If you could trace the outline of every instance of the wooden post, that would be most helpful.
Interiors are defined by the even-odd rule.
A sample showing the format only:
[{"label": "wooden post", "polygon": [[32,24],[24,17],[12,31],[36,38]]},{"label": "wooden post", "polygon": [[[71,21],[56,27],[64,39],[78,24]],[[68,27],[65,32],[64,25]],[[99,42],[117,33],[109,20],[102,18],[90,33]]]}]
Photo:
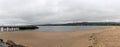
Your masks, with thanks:
[{"label": "wooden post", "polygon": [[1,27],[1,32],[5,31],[4,30],[4,27]]},{"label": "wooden post", "polygon": [[7,27],[7,31],[9,31],[9,27]]}]

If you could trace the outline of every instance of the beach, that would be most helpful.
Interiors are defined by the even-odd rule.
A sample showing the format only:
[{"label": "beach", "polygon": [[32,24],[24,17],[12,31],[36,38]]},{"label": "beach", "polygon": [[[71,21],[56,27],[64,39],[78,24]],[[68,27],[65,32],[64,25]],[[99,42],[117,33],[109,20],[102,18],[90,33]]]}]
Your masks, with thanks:
[{"label": "beach", "polygon": [[118,26],[114,27],[116,26],[112,27],[109,27],[97,29],[91,30],[85,30],[81,31],[83,30],[79,31],[80,30],[73,32],[39,32],[35,31],[37,32],[30,31],[26,31],[22,32],[24,31],[14,32],[0,32],[0,38],[4,39],[5,41],[7,40],[11,40],[18,44],[25,45],[23,46],[30,47],[120,47],[119,42],[120,44],[120,35],[118,34],[120,34],[119,30],[120,32],[120,27]]}]

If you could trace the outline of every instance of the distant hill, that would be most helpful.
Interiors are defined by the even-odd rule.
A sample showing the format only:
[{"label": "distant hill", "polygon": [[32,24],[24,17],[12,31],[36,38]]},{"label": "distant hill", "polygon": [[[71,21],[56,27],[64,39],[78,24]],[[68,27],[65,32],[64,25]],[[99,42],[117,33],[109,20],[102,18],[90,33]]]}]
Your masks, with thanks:
[{"label": "distant hill", "polygon": [[79,23],[71,23],[59,24],[44,24],[38,26],[120,26],[120,23],[118,22],[81,22]]}]

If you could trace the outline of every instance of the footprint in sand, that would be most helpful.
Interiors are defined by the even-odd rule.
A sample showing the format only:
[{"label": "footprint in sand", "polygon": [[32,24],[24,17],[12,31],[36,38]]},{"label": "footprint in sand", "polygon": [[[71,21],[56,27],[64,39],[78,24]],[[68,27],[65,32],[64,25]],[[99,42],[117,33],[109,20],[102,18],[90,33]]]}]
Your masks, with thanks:
[{"label": "footprint in sand", "polygon": [[87,46],[90,47],[94,47],[92,46]]},{"label": "footprint in sand", "polygon": [[92,33],[89,37],[89,41],[90,41],[92,45],[91,45],[87,47],[92,47],[97,44],[95,36],[95,33]]}]

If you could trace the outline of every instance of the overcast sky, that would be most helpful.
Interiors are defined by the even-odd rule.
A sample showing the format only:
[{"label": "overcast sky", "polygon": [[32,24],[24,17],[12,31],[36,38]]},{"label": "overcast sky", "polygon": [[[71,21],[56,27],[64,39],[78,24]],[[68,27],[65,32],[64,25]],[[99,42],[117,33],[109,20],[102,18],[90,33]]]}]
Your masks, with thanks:
[{"label": "overcast sky", "polygon": [[51,23],[62,23],[73,22],[90,21],[108,21],[119,22],[120,20],[120,0],[0,0],[0,24],[42,24],[46,23],[44,24]]}]

